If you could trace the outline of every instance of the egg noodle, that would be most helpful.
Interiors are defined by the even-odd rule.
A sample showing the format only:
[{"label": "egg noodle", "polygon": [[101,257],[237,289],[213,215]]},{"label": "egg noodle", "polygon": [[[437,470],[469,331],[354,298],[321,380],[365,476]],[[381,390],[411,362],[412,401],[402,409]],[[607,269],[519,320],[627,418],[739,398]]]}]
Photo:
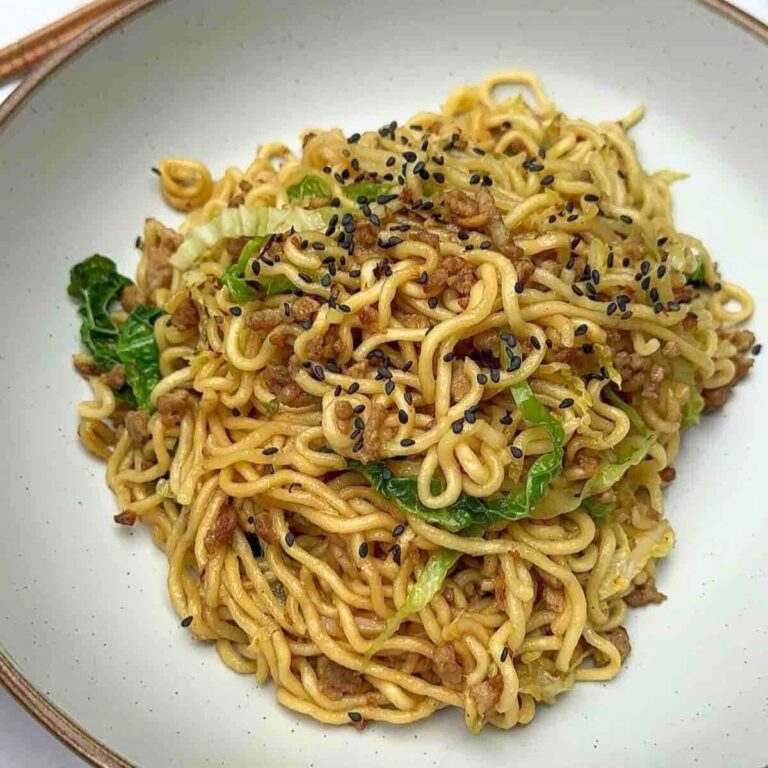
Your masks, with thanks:
[{"label": "egg noodle", "polygon": [[[577,681],[610,681],[629,652],[626,607],[665,599],[655,586],[656,561],[670,553],[675,538],[662,510],[662,486],[672,481],[682,430],[722,405],[752,363],[753,336],[732,327],[752,315],[748,292],[724,280],[701,242],[674,229],[669,189],[680,173],[643,171],[627,131],[643,116],[640,108],[619,122],[591,123],[559,113],[534,75],[511,71],[453,91],[441,112],[421,112],[405,123],[346,137],[339,129],[305,131],[299,156],[281,143],[264,144],[245,171],[230,167],[218,180],[197,160],[164,159],[156,170],[165,201],[187,214],[179,233],[148,219],[135,286],[112,273],[124,307],[104,301],[107,326],[82,336],[87,352],[74,360],[92,386],[93,399],[80,405],[80,437],[89,450],[107,461],[107,481],[119,503],[118,523],[145,522],[169,561],[168,588],[173,607],[195,638],[213,643],[228,668],[273,684],[280,704],[328,724],[410,723],[448,706],[462,709],[467,727],[524,725]],[[113,358],[92,339],[120,335]],[[138,346],[122,338],[130,330],[151,329]],[[88,297],[73,273],[72,296]],[[502,99],[499,86],[517,89]]]}]

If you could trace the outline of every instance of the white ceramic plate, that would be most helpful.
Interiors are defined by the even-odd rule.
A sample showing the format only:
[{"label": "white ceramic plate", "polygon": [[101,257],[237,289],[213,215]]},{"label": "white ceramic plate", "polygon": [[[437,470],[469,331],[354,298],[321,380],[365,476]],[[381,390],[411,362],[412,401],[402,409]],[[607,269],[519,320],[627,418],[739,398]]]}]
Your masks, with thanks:
[{"label": "white ceramic plate", "polygon": [[[358,0],[328,4],[170,0],[106,32],[39,83],[5,120],[0,147],[0,232],[0,312],[2,524],[0,531],[0,641],[4,650],[3,677],[40,717],[102,765],[171,766],[412,766],[525,763],[550,766],[762,766],[768,762],[768,614],[766,610],[768,522],[764,486],[768,424],[763,360],[726,409],[688,437],[667,505],[680,542],[660,578],[670,599],[662,606],[631,613],[632,657],[620,677],[609,685],[580,685],[526,729],[469,736],[455,711],[408,728],[328,729],[276,707],[272,692],[225,670],[212,648],[193,642],[172,613],[165,592],[166,563],[144,534],[112,525],[113,501],[103,482],[103,466],[85,455],[75,439],[75,404],[86,392],[69,361],[78,345],[75,310],[65,294],[69,266],[96,250],[114,256],[129,274],[136,263],[132,243],[148,213],[171,219],[160,201],[150,167],[162,154],[200,156],[217,169],[247,161],[259,143],[273,137],[293,142],[303,126],[373,127],[440,103],[452,85],[507,67],[536,69],[561,108],[594,119],[617,118],[642,101],[650,112],[636,134],[646,166],[689,170],[692,178],[674,188],[680,227],[703,238],[730,278],[750,287],[759,303],[752,326],[764,339],[768,330],[768,48],[757,23],[751,32],[711,10],[688,0],[593,1],[523,0],[416,2]],[[95,744],[34,695],[33,687],[126,762]]]}]

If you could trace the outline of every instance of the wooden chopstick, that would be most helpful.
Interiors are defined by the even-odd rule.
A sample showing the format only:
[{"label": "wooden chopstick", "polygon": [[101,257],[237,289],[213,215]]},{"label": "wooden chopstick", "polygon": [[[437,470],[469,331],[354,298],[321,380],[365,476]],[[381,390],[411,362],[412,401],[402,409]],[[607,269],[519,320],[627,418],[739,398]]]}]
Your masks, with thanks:
[{"label": "wooden chopstick", "polygon": [[95,0],[86,5],[0,50],[0,81],[21,75],[32,68],[58,48],[67,43],[102,17],[123,4],[126,0]]}]

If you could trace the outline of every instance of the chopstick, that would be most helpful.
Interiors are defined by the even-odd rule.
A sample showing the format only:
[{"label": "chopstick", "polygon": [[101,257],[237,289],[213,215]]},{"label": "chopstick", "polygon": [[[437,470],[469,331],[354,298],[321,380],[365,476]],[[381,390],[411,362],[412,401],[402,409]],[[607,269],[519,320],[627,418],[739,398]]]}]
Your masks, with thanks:
[{"label": "chopstick", "polygon": [[108,13],[123,4],[126,0],[95,0],[86,5],[34,32],[0,50],[0,82],[25,73],[60,47],[64,45]]}]

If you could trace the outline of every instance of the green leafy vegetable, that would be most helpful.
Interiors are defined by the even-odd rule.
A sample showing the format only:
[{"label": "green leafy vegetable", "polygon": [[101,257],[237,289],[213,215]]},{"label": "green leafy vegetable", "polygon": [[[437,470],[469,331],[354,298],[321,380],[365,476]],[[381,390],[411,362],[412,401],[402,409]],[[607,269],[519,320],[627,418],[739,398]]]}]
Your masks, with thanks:
[{"label": "green leafy vegetable", "polygon": [[331,195],[331,189],[327,183],[318,176],[310,175],[305,175],[299,183],[288,187],[287,192],[288,198],[292,200],[307,198],[329,198]]},{"label": "green leafy vegetable", "polygon": [[441,549],[431,556],[400,609],[391,617],[387,620],[385,630],[372,641],[366,653],[370,657],[379,650],[387,639],[393,635],[405,619],[409,616],[424,609],[438,593],[450,570],[460,557],[461,553],[446,549]]},{"label": "green leafy vegetable", "polygon": [[79,310],[82,321],[80,334],[83,345],[103,371],[107,371],[120,362],[115,347],[118,335],[118,328],[110,316],[109,311],[111,305],[118,301],[123,288],[131,284],[130,280],[118,273],[114,262],[106,257],[96,254],[75,265],[71,270],[68,294],[81,303]]},{"label": "green leafy vegetable", "polygon": [[267,239],[266,237],[255,237],[244,246],[236,263],[229,267],[222,277],[222,282],[229,290],[231,300],[241,304],[256,298],[256,290],[245,280],[245,270],[250,260],[260,253]]},{"label": "green leafy vegetable", "polygon": [[[384,497],[395,501],[401,509],[428,523],[440,526],[452,532],[459,532],[478,525],[484,528],[498,520],[519,520],[530,516],[533,509],[543,496],[551,480],[559,474],[562,469],[564,432],[562,426],[538,401],[527,382],[522,382],[512,387],[513,396],[528,426],[537,426],[543,428],[554,446],[552,451],[539,457],[530,468],[523,486],[489,500],[484,500],[462,493],[454,503],[441,509],[431,509],[421,502],[418,495],[417,478],[410,476],[397,478],[384,464],[376,463],[364,464],[354,461],[347,462],[349,466],[364,475],[374,489]],[[441,489],[439,481],[434,480],[432,493],[439,493]]]},{"label": "green leafy vegetable", "polygon": [[356,200],[360,197],[365,197],[369,200],[374,200],[378,197],[386,194],[392,189],[393,185],[389,183],[366,181],[362,181],[348,185],[343,188],[344,193],[349,199]]},{"label": "green leafy vegetable", "polygon": [[686,279],[687,284],[698,286],[706,284],[704,264],[701,257],[697,256],[697,265],[694,271],[686,275],[687,281]]},{"label": "green leafy vegetable", "polygon": [[252,239],[243,248],[237,262],[228,268],[222,277],[222,283],[227,286],[232,301],[242,304],[261,296],[269,297],[283,293],[292,292],[296,287],[285,275],[263,276],[252,278],[249,282],[245,277],[245,271],[250,260],[260,253],[268,238],[260,236]]},{"label": "green leafy vegetable", "polygon": [[673,376],[676,381],[687,385],[689,392],[688,398],[684,407],[681,424],[684,429],[700,423],[701,419],[701,414],[704,408],[705,404],[704,400],[696,384],[693,365],[687,360],[681,357],[673,359]]},{"label": "green leafy vegetable", "polygon": [[583,499],[580,507],[591,517],[598,526],[604,525],[609,522],[615,509],[612,505],[599,502],[595,497]]},{"label": "green leafy vegetable", "polygon": [[115,349],[119,359],[125,367],[126,381],[133,393],[137,405],[141,408],[150,409],[150,394],[161,378],[159,366],[159,351],[154,334],[153,323],[163,312],[159,308],[151,306],[138,306],[132,310],[125,322],[121,325]]},{"label": "green leafy vegetable", "polygon": [[79,313],[82,319],[81,338],[84,347],[90,352],[99,368],[106,372],[119,363],[125,367],[126,386],[116,393],[118,397],[142,408],[149,408],[151,391],[160,379],[159,362],[159,350],[154,338],[153,321],[163,313],[158,307],[140,306],[133,309],[124,322],[118,327],[109,314],[109,307],[117,301],[124,287],[132,283],[129,279],[119,274],[113,261],[101,255],[95,255],[72,267],[68,294],[81,303]]},{"label": "green leafy vegetable", "polygon": [[271,400],[261,403],[265,409],[268,415],[272,416],[278,412],[279,408],[279,402],[277,398],[270,399]]},{"label": "green leafy vegetable", "polygon": [[639,464],[646,457],[656,440],[651,430],[647,426],[638,412],[630,405],[626,403],[612,390],[607,390],[607,397],[611,402],[626,413],[632,426],[638,431],[639,435],[630,435],[624,438],[601,464],[596,472],[585,484],[581,495],[582,499],[587,499],[591,496],[598,495],[608,490],[616,484],[632,466]]}]

